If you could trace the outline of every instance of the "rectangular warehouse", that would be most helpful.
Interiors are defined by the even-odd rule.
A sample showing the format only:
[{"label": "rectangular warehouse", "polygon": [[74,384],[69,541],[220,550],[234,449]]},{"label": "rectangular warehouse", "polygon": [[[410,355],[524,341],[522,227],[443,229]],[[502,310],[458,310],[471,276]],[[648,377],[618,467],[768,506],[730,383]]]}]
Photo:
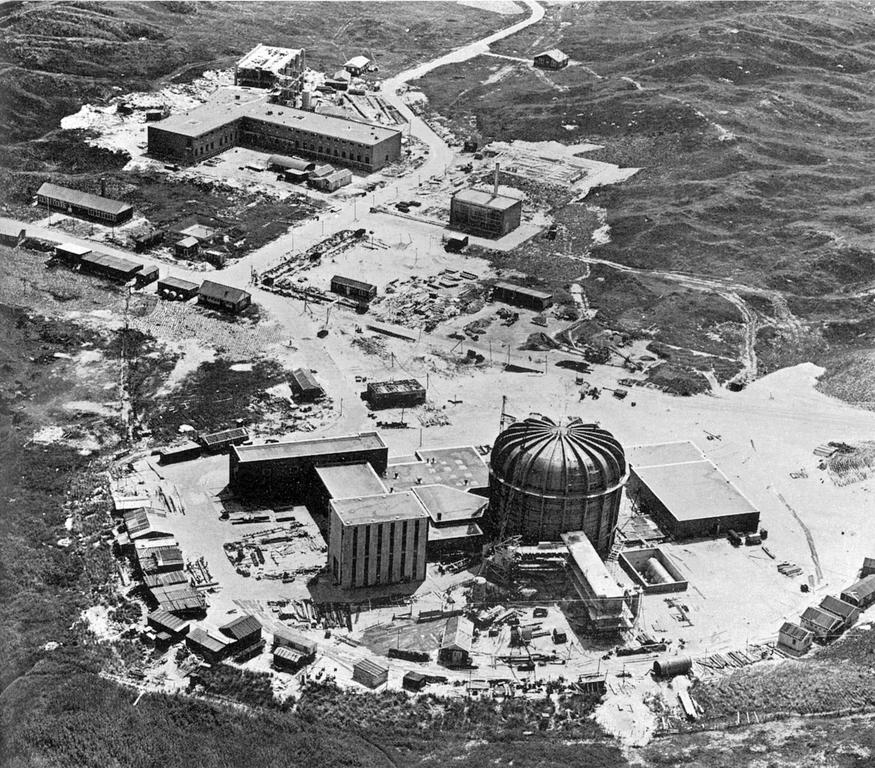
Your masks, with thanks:
[{"label": "rectangular warehouse", "polygon": [[187,301],[198,294],[199,284],[176,277],[169,276],[158,281],[157,288],[157,293],[162,299]]},{"label": "rectangular warehouse", "polygon": [[37,202],[51,210],[61,211],[67,214],[111,225],[116,225],[132,219],[133,209],[131,205],[97,195],[83,192],[49,183],[44,183],[37,192]]},{"label": "rectangular warehouse", "polygon": [[519,227],[521,219],[522,201],[509,196],[472,189],[466,189],[455,193],[451,198],[450,221],[451,227],[476,235],[493,238],[500,237]]},{"label": "rectangular warehouse", "polygon": [[388,449],[376,432],[367,432],[339,437],[329,437],[250,446],[232,446],[229,459],[229,480],[232,490],[240,496],[253,496],[302,498],[317,488],[318,479],[314,468],[332,465],[368,462],[379,475],[385,472],[388,459]]},{"label": "rectangular warehouse", "polygon": [[316,400],[324,395],[324,391],[322,387],[315,378],[310,370],[302,368],[297,368],[292,371],[290,381],[290,385],[294,395],[298,400],[305,401],[311,401]]},{"label": "rectangular warehouse", "polygon": [[401,154],[401,132],[394,129],[269,103],[263,91],[240,89],[221,89],[207,103],[148,126],[148,153],[152,156],[187,164],[201,161],[220,153],[233,146],[242,145],[278,154],[299,155],[372,173],[399,159]]},{"label": "rectangular warehouse", "polygon": [[424,581],[426,572],[426,551],[428,535],[428,515],[413,493],[408,492],[385,494],[331,500],[328,562],[334,583],[345,589]]},{"label": "rectangular warehouse", "polygon": [[141,263],[107,254],[91,251],[81,257],[80,262],[81,272],[108,278],[120,282],[126,282],[135,278],[143,267]]},{"label": "rectangular warehouse", "polygon": [[730,529],[742,532],[756,531],[759,524],[759,512],[723,473],[690,441],[633,447],[629,449],[630,477],[627,488],[630,498],[636,500],[642,512],[651,514],[665,534],[679,538],[704,537],[724,534]]},{"label": "rectangular warehouse", "polygon": [[411,379],[367,383],[365,398],[374,409],[390,408],[411,407],[425,403],[426,397],[426,390],[417,380]]},{"label": "rectangular warehouse", "polygon": [[540,311],[546,310],[553,304],[553,297],[552,293],[504,282],[497,282],[493,289],[493,300],[524,308]]},{"label": "rectangular warehouse", "polygon": [[343,276],[335,275],[331,281],[331,291],[337,294],[353,298],[359,301],[371,301],[377,294],[377,287],[372,284]]}]

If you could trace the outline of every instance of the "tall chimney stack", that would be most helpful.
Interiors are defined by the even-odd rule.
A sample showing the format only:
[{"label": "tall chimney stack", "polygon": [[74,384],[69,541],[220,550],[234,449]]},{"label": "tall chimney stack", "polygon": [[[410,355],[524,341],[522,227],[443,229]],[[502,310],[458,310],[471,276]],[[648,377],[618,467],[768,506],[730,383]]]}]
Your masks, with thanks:
[{"label": "tall chimney stack", "polygon": [[494,182],[493,195],[498,197],[499,191],[499,177],[500,163],[496,162],[495,166],[494,175]]},{"label": "tall chimney stack", "polygon": [[101,177],[100,182],[100,194],[102,197],[106,197],[106,179]]}]

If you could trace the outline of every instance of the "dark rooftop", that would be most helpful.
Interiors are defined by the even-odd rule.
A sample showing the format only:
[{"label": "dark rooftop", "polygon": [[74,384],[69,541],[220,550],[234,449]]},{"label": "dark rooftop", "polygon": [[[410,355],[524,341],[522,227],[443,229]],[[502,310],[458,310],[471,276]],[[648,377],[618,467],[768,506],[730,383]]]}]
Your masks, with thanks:
[{"label": "dark rooftop", "polygon": [[199,295],[219,300],[235,303],[248,298],[251,298],[249,293],[239,288],[227,286],[206,279],[201,285],[199,291]]},{"label": "dark rooftop", "polygon": [[220,632],[236,640],[240,640],[250,636],[261,632],[261,625],[255,617],[250,615],[244,615],[235,619],[219,628]]}]

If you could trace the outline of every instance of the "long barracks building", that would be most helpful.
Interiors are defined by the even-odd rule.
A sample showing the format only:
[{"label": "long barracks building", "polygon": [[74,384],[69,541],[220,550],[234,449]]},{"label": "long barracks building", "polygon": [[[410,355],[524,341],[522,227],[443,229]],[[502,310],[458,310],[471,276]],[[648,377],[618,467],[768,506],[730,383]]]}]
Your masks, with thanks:
[{"label": "long barracks building", "polygon": [[233,146],[241,145],[282,154],[300,155],[369,172],[375,171],[399,159],[401,152],[401,131],[270,103],[263,90],[221,89],[205,104],[148,126],[148,153],[152,156],[184,164],[196,163],[218,154]]}]

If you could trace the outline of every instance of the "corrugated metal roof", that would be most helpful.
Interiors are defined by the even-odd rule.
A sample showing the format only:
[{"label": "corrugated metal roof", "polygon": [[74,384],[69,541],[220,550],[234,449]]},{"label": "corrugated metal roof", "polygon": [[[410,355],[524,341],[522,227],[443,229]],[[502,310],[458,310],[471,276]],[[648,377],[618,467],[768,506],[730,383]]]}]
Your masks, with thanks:
[{"label": "corrugated metal roof", "polygon": [[364,672],[369,675],[376,677],[384,675],[388,673],[388,665],[385,665],[384,663],[373,658],[367,658],[359,661],[354,664],[354,670]]},{"label": "corrugated metal roof", "polygon": [[37,195],[46,197],[63,203],[90,208],[114,215],[118,215],[133,208],[130,204],[92,194],[60,186],[46,182],[37,190]]},{"label": "corrugated metal roof", "polygon": [[288,170],[292,170],[304,172],[315,169],[315,163],[301,158],[282,155],[271,155],[268,159],[268,166],[278,166]]},{"label": "corrugated metal roof", "polygon": [[235,640],[239,640],[261,632],[261,625],[255,617],[250,615],[244,615],[239,617],[219,628],[220,632],[231,637]]},{"label": "corrugated metal roof", "polygon": [[294,663],[298,662],[305,657],[305,654],[290,646],[278,646],[273,651],[273,656],[276,658],[285,660]]},{"label": "corrugated metal roof", "polygon": [[859,601],[865,602],[875,591],[875,573],[858,581],[843,591],[842,595],[853,595]]},{"label": "corrugated metal roof", "polygon": [[785,636],[799,641],[803,641],[812,636],[810,632],[797,624],[790,622],[785,622],[781,627],[779,631],[779,636]]},{"label": "corrugated metal roof", "polygon": [[316,391],[323,392],[323,389],[309,370],[301,368],[297,368],[293,370],[291,375],[294,382],[301,390],[306,392],[311,391]]},{"label": "corrugated metal roof", "polygon": [[80,261],[84,265],[93,265],[116,271],[125,274],[132,274],[142,269],[143,264],[131,260],[103,253],[93,251],[82,256]]},{"label": "corrugated metal roof", "polygon": [[858,614],[859,608],[836,597],[828,595],[823,598],[819,607],[846,620],[852,616]]},{"label": "corrugated metal roof", "polygon": [[441,649],[448,649],[461,650],[469,654],[470,652],[473,640],[473,635],[474,627],[472,621],[462,616],[453,616],[447,620],[441,644]]},{"label": "corrugated metal roof", "polygon": [[208,633],[202,627],[194,627],[188,632],[187,641],[214,653],[220,653],[227,647],[228,643],[224,640]]},{"label": "corrugated metal roof", "polygon": [[177,277],[169,276],[159,280],[159,287],[166,287],[177,290],[186,291],[191,291],[196,289],[199,287],[197,283],[191,282]]},{"label": "corrugated metal roof", "polygon": [[251,298],[249,293],[241,289],[235,287],[227,286],[209,280],[205,280],[200,287],[199,291],[199,295],[218,300],[231,302],[235,304],[243,300]]},{"label": "corrugated metal roof", "polygon": [[830,631],[835,629],[841,624],[841,620],[836,616],[828,612],[816,607],[809,607],[804,612],[801,618],[803,622],[807,622],[816,627]]},{"label": "corrugated metal roof", "polygon": [[159,608],[148,615],[148,620],[173,633],[178,633],[187,626],[187,622],[167,611]]},{"label": "corrugated metal roof", "polygon": [[170,586],[178,584],[187,584],[189,580],[185,572],[181,569],[161,573],[149,574],[145,574],[143,580],[145,585],[150,588],[166,586]]},{"label": "corrugated metal roof", "polygon": [[249,437],[246,428],[238,427],[211,433],[201,433],[200,438],[206,446],[211,446],[234,440],[245,440]]},{"label": "corrugated metal roof", "polygon": [[284,645],[288,645],[307,655],[315,654],[317,649],[317,643],[303,635],[288,628],[280,625],[273,625],[272,630],[275,645],[279,646]]}]

